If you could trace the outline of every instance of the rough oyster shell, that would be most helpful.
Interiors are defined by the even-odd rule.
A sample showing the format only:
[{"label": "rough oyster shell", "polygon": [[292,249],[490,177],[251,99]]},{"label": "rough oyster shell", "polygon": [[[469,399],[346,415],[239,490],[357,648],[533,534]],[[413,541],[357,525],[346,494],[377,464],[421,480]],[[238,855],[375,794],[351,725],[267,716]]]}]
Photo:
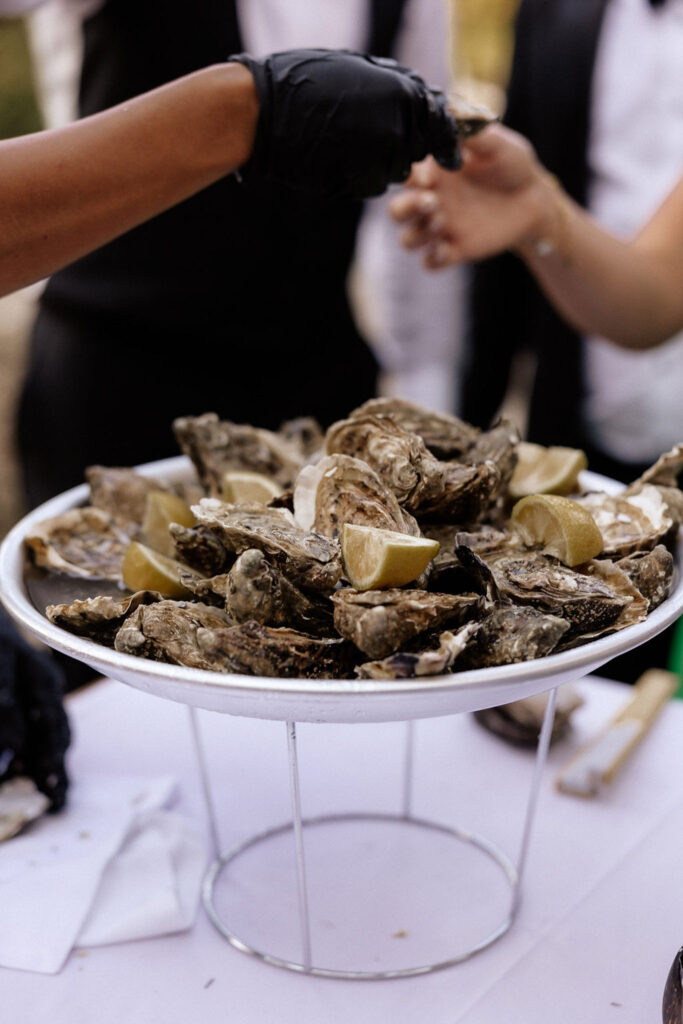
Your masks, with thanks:
[{"label": "rough oyster shell", "polygon": [[447,674],[453,670],[453,666],[479,628],[479,623],[474,622],[463,625],[455,634],[449,631],[441,633],[438,647],[411,652],[398,652],[384,659],[363,663],[356,668],[356,675],[362,679],[409,679]]},{"label": "rough oyster shell", "polygon": [[315,464],[304,467],[297,478],[294,490],[294,517],[301,528],[338,541],[344,522],[401,532],[414,536],[420,536],[420,529],[415,519],[400,506],[394,493],[387,488],[369,465],[361,460],[349,456],[337,454],[325,457]]},{"label": "rough oyster shell", "polygon": [[436,458],[446,461],[460,458],[472,447],[480,433],[479,429],[451,415],[432,412],[410,401],[398,398],[376,398],[366,402],[351,412],[348,418],[352,419],[367,416],[388,416],[405,430],[420,436],[427,448]]},{"label": "rough oyster shell", "polygon": [[498,493],[502,476],[492,460],[473,465],[439,461],[430,454],[420,437],[403,429],[390,418],[365,415],[337,422],[330,427],[326,436],[326,447],[329,454],[347,454],[367,462],[394,493],[400,504],[419,517],[466,522],[474,520],[487,508],[493,495]]},{"label": "rough oyster shell", "polygon": [[523,607],[507,605],[494,608],[487,613],[480,622],[480,628],[469,643],[460,660],[459,668],[481,668],[495,665],[510,664],[542,657],[552,652],[570,628],[567,620],[551,614],[546,614],[530,606]]},{"label": "rough oyster shell", "polygon": [[227,629],[199,630],[198,641],[202,652],[214,670],[274,677],[295,678],[349,678],[357,661],[357,653],[352,645],[340,638],[316,638],[289,628],[274,628],[251,621]]},{"label": "rough oyster shell", "polygon": [[289,444],[293,446],[304,463],[323,453],[324,443],[324,432],[318,421],[313,417],[297,417],[297,418],[283,422],[276,434]]},{"label": "rough oyster shell", "polygon": [[639,592],[647,599],[650,611],[657,607],[670,594],[673,582],[674,558],[664,545],[657,545],[651,552],[640,552],[621,559],[615,563],[618,568],[625,572]]},{"label": "rough oyster shell", "polygon": [[650,484],[644,484],[637,493],[612,495],[595,492],[578,496],[575,500],[590,512],[602,535],[603,543],[602,555],[607,558],[628,555],[635,551],[650,551],[669,531],[674,524],[658,489]]},{"label": "rough oyster shell", "polygon": [[48,797],[38,790],[33,780],[24,776],[17,776],[2,782],[0,786],[0,842],[10,838],[20,832],[25,825],[36,819],[46,812],[50,805]]},{"label": "rough oyster shell", "polygon": [[113,647],[116,634],[126,617],[141,605],[147,605],[162,600],[161,595],[154,591],[139,591],[131,595],[119,599],[109,596],[102,596],[81,600],[76,600],[69,604],[50,605],[46,609],[47,619],[77,635],[94,639],[103,644]]},{"label": "rough oyster shell", "polygon": [[600,577],[566,567],[558,559],[541,553],[505,548],[477,552],[458,535],[456,542],[456,550],[461,562],[484,587],[488,599],[492,604],[507,603],[530,605],[545,613],[566,619],[571,625],[571,637],[595,635],[614,627],[624,608],[633,600],[632,596],[620,595]]},{"label": "rough oyster shell", "polygon": [[107,514],[99,509],[88,506],[74,509],[45,521],[32,528],[32,532],[25,538],[25,542],[32,552],[35,565],[71,576],[121,581],[123,559],[130,541],[129,534]]},{"label": "rough oyster shell", "polygon": [[406,643],[427,630],[443,629],[448,626],[460,625],[467,619],[474,617],[480,608],[481,600],[476,594],[454,595],[430,593],[419,590],[393,589],[361,592],[348,589],[338,591],[332,598],[335,607],[334,622],[338,632],[352,642],[370,658],[381,659],[402,648]]},{"label": "rough oyster shell", "polygon": [[636,480],[628,486],[625,493],[631,493],[639,491],[643,484],[656,484],[668,487],[679,488],[683,482],[683,443],[679,443],[663,455]]},{"label": "rough oyster shell", "polygon": [[150,492],[164,489],[159,483],[141,476],[130,468],[114,468],[99,466],[91,466],[86,469],[86,479],[90,487],[90,504],[101,509],[113,519],[128,527],[131,534],[141,527],[145,514],[147,497]]},{"label": "rough oyster shell", "polygon": [[219,579],[226,579],[225,600],[226,609],[237,624],[252,620],[264,625],[287,626],[314,635],[328,635],[332,632],[333,620],[333,610],[328,598],[318,595],[306,595],[293,584],[274,566],[269,563],[263,552],[257,549],[249,549],[240,555],[228,575]]},{"label": "rough oyster shell", "polygon": [[190,457],[196,468],[201,482],[208,493],[220,497],[223,473],[227,470],[249,470],[266,475],[285,488],[291,485],[303,463],[299,442],[291,441],[271,431],[228,421],[221,421],[216,413],[207,413],[198,417],[187,417],[176,419],[173,425],[175,436],[183,452]]},{"label": "rough oyster shell", "polygon": [[199,505],[193,506],[192,510],[199,524],[208,527],[228,550],[239,554],[250,548],[257,548],[294,583],[307,589],[326,590],[333,588],[340,578],[342,570],[339,545],[321,536],[301,529],[286,509],[273,509],[258,504],[232,505],[213,499],[203,499]]},{"label": "rough oyster shell", "polygon": [[213,531],[204,526],[185,527],[180,524],[171,523],[169,529],[179,560],[206,577],[214,577],[227,571],[235,561],[235,554],[227,549]]},{"label": "rough oyster shell", "polygon": [[198,631],[221,629],[232,624],[227,613],[217,608],[195,602],[162,600],[154,604],[141,606],[128,617],[116,634],[114,647],[120,652],[200,669],[214,670],[215,666],[198,646],[197,637]]}]

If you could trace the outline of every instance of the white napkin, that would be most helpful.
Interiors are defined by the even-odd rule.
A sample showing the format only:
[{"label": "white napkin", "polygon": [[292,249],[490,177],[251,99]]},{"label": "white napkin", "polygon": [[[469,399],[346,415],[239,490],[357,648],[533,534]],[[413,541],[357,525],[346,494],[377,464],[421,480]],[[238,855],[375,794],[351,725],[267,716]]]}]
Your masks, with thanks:
[{"label": "white napkin", "polygon": [[72,784],[67,809],[56,816],[46,815],[23,833],[0,845],[0,966],[57,974],[75,945],[95,945],[166,934],[190,927],[194,920],[205,863],[204,845],[197,828],[175,813],[162,809],[173,797],[176,783],[168,777],[150,779],[92,776]]}]

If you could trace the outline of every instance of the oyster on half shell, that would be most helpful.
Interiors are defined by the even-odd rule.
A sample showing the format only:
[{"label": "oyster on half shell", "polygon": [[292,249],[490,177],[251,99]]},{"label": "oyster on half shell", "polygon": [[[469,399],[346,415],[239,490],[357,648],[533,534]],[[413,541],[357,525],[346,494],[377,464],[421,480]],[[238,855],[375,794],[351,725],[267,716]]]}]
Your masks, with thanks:
[{"label": "oyster on half shell", "polygon": [[644,484],[637,493],[622,494],[611,496],[597,491],[578,496],[574,499],[591,513],[603,537],[603,557],[621,557],[640,550],[649,550],[656,546],[672,528],[673,522],[665,502],[658,488],[649,484]]},{"label": "oyster on half shell", "polygon": [[[530,605],[547,614],[559,616],[569,622],[571,637],[591,637],[615,628],[625,608],[633,602],[635,590],[630,584],[630,593],[619,593],[599,575],[571,569],[552,556],[508,547],[477,552],[459,536],[456,540],[456,550],[461,562],[484,587],[488,600],[493,604],[501,603]],[[623,572],[621,576],[629,583]]]},{"label": "oyster on half shell", "polygon": [[154,603],[163,599],[160,594],[154,591],[139,591],[133,594],[117,599],[110,596],[102,596],[74,601],[70,604],[49,605],[46,609],[46,614],[49,620],[75,634],[93,639],[105,645],[113,647],[116,634],[126,618],[140,606]]},{"label": "oyster on half shell", "polygon": [[317,534],[301,529],[287,509],[271,508],[258,504],[232,505],[208,498],[191,508],[199,524],[208,528],[227,550],[240,554],[250,548],[262,550],[272,564],[276,566],[294,583],[307,589],[330,590],[340,580],[342,569],[339,545]]},{"label": "oyster on half shell", "polygon": [[370,658],[381,659],[399,650],[409,641],[428,630],[441,630],[461,624],[477,615],[482,600],[475,594],[457,595],[429,593],[419,590],[395,589],[358,592],[350,589],[338,591],[332,598],[335,607],[334,622],[338,632],[352,642]]},{"label": "oyster on half shell", "polygon": [[90,505],[73,509],[43,522],[32,528],[24,540],[32,553],[34,562],[39,567],[77,577],[121,581],[123,560],[130,541],[130,535],[105,512]]},{"label": "oyster on half shell", "polygon": [[294,489],[294,516],[300,527],[336,541],[340,539],[342,526],[346,523],[375,527],[420,537],[420,528],[412,515],[400,506],[394,493],[385,486],[372,468],[362,460],[345,455],[336,454],[325,457],[315,464],[304,467],[298,476]]},{"label": "oyster on half shell", "polygon": [[86,479],[90,487],[90,502],[92,506],[99,508],[127,528],[131,535],[140,529],[145,515],[147,497],[150,492],[162,490],[164,485],[141,476],[130,468],[112,468],[100,466],[91,466],[86,469]]}]

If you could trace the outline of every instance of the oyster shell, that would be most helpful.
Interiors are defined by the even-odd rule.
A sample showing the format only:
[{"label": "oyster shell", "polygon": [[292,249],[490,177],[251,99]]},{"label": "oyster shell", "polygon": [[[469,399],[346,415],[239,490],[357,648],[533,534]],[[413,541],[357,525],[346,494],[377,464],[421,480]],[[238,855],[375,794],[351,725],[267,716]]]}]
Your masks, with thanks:
[{"label": "oyster shell", "polygon": [[398,398],[376,398],[367,401],[349,414],[350,419],[367,416],[388,416],[405,430],[420,436],[429,451],[438,459],[446,461],[458,459],[470,449],[477,439],[480,433],[479,429],[451,415],[432,412],[410,401]]},{"label": "oyster shell", "polygon": [[2,782],[0,786],[0,842],[8,839],[20,832],[27,824],[36,819],[48,810],[50,803],[48,797],[38,790],[33,780],[25,776],[17,776]]},{"label": "oyster shell", "polygon": [[116,634],[126,617],[140,606],[154,603],[161,600],[161,595],[153,591],[139,591],[134,594],[118,599],[108,596],[102,596],[81,600],[76,600],[69,604],[50,605],[46,609],[47,619],[77,635],[90,638],[113,648]]},{"label": "oyster shell", "polygon": [[340,580],[342,568],[339,545],[321,536],[301,529],[296,523],[292,514],[285,509],[272,509],[259,504],[230,505],[211,498],[203,500],[192,509],[199,524],[205,526],[215,534],[226,549],[239,554],[250,548],[257,548],[294,583],[302,587],[315,590],[330,590]]},{"label": "oyster shell", "polygon": [[225,612],[215,607],[193,602],[162,600],[157,603],[138,607],[126,620],[116,634],[114,647],[120,652],[200,669],[214,670],[215,666],[199,647],[197,639],[198,631],[208,631],[228,627],[232,621]]},{"label": "oyster shell", "polygon": [[497,665],[510,664],[542,657],[552,652],[569,629],[568,620],[554,615],[544,613],[531,606],[522,607],[507,605],[491,609],[480,622],[480,628],[474,636],[461,657],[459,668],[482,668]]},{"label": "oyster shell", "polygon": [[261,624],[278,627],[286,625],[309,634],[328,635],[333,631],[333,610],[328,598],[318,595],[306,595],[289,581],[276,567],[270,564],[261,550],[249,549],[240,555],[227,577],[219,577],[226,580],[225,603],[228,612],[237,623],[253,620]]},{"label": "oyster shell", "polygon": [[[511,743],[523,746],[537,746],[547,705],[548,693],[542,693],[506,704],[481,710],[474,712],[474,718],[489,731]],[[557,699],[550,739],[551,744],[565,736],[571,725],[571,714],[585,702],[572,683],[565,683],[557,689]]]},{"label": "oyster shell", "polygon": [[379,680],[406,679],[443,675],[452,672],[453,666],[479,628],[478,622],[464,624],[457,632],[444,631],[440,636],[438,646],[412,652],[398,652],[384,659],[363,663],[356,668],[356,675],[362,679],[375,679]]},{"label": "oyster shell", "polygon": [[420,536],[420,529],[414,517],[400,506],[394,493],[387,488],[369,465],[361,460],[349,456],[337,454],[325,457],[315,464],[304,467],[297,478],[294,490],[294,517],[301,528],[338,541],[344,522],[401,532],[414,536]]},{"label": "oyster shell", "polygon": [[140,529],[145,515],[147,496],[150,492],[164,489],[159,483],[141,476],[130,468],[112,468],[100,466],[92,466],[86,469],[86,479],[90,487],[90,504],[101,509],[113,519],[128,528],[131,536]]},{"label": "oyster shell", "polygon": [[183,562],[202,575],[208,577],[215,576],[228,570],[235,561],[235,554],[226,548],[217,535],[206,526],[186,527],[172,522],[169,527],[169,532],[172,538],[179,560]]},{"label": "oyster shell", "polygon": [[640,593],[646,598],[650,611],[658,606],[670,594],[673,583],[674,558],[664,545],[657,545],[651,552],[640,552],[621,559],[615,563],[617,567],[626,573]]},{"label": "oyster shell", "polygon": [[497,494],[501,483],[501,475],[493,461],[484,461],[474,465],[439,461],[431,455],[420,437],[403,429],[390,417],[360,416],[340,421],[330,427],[326,436],[326,447],[329,454],[347,454],[367,462],[394,493],[400,504],[418,517],[465,522],[476,520],[488,506],[492,497]]},{"label": "oyster shell", "polygon": [[174,433],[182,451],[190,457],[196,468],[201,482],[208,493],[220,497],[223,473],[227,470],[249,470],[266,475],[285,488],[291,485],[303,463],[300,444],[274,432],[246,425],[223,421],[214,413],[207,413],[198,417],[187,417],[176,419],[173,424]]},{"label": "oyster shell", "polygon": [[340,638],[316,638],[289,628],[274,628],[250,621],[230,628],[198,630],[198,640],[201,651],[214,670],[274,677],[295,678],[349,678],[357,661],[357,653],[352,645]]},{"label": "oyster shell", "polygon": [[361,592],[347,589],[338,591],[332,598],[335,607],[334,622],[338,632],[352,642],[370,658],[381,659],[400,649],[409,641],[423,632],[461,624],[476,615],[482,600],[475,594],[457,595],[429,593],[419,590],[393,589]]},{"label": "oyster shell", "polygon": [[545,613],[566,619],[570,623],[572,637],[594,635],[614,627],[623,610],[634,598],[630,595],[619,594],[599,576],[569,568],[553,557],[537,552],[530,552],[507,547],[477,552],[458,535],[456,542],[456,550],[461,562],[484,587],[488,599],[492,604],[507,603],[530,605]]},{"label": "oyster shell", "polygon": [[673,522],[661,494],[657,488],[645,483],[637,493],[612,496],[598,492],[594,492],[576,497],[576,501],[590,511],[603,537],[603,557],[621,557],[639,550],[650,550],[659,543],[672,528]]},{"label": "oyster shell", "polygon": [[279,428],[277,433],[284,441],[293,446],[304,463],[323,453],[324,443],[324,432],[318,421],[313,417],[297,417],[297,418],[283,422]]},{"label": "oyster shell", "polygon": [[32,552],[35,564],[40,567],[72,576],[121,581],[123,559],[130,541],[129,534],[107,514],[99,509],[88,506],[74,509],[40,523],[25,537],[25,542]]},{"label": "oyster shell", "polygon": [[683,443],[679,443],[663,455],[636,480],[627,487],[626,493],[632,493],[641,489],[643,484],[653,484],[662,485],[667,487],[680,488],[683,483]]}]

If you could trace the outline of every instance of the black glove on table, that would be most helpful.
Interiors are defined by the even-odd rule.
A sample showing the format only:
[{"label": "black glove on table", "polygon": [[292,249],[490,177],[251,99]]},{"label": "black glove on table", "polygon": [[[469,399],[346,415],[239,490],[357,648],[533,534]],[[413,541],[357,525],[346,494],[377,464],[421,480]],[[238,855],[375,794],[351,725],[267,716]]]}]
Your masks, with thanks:
[{"label": "black glove on table", "polygon": [[246,65],[254,77],[260,105],[253,155],[241,173],[245,181],[264,178],[284,186],[326,198],[349,198],[360,199],[382,193],[390,183],[406,180],[412,164],[432,153],[441,165],[454,170],[460,162],[455,118],[448,111],[444,94],[429,88],[416,73],[389,60],[352,52],[313,49],[288,51],[257,59],[243,53],[228,58]]},{"label": "black glove on table", "polygon": [[4,614],[0,610],[0,782],[18,775],[28,776],[50,800],[52,810],[58,810],[64,805],[67,787],[64,757],[70,738],[68,720],[62,703],[63,683],[62,674],[49,655],[33,649],[18,633]]}]

